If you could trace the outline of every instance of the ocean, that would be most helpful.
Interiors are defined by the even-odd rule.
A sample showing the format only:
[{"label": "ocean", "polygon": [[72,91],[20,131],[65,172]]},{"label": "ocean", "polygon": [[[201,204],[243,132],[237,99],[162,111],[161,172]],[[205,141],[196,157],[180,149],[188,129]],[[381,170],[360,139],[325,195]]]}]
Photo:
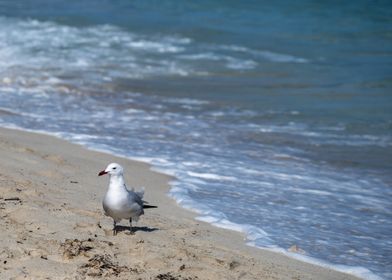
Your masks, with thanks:
[{"label": "ocean", "polygon": [[[90,0],[80,1],[38,0],[0,1],[0,126],[43,132],[95,149],[150,163],[154,169],[175,176],[169,194],[183,207],[198,212],[198,220],[246,233],[248,245],[280,252],[299,259],[355,274],[366,279],[392,279],[392,1],[218,1],[162,1]],[[301,253],[292,253],[288,249],[294,245],[300,248]]]}]

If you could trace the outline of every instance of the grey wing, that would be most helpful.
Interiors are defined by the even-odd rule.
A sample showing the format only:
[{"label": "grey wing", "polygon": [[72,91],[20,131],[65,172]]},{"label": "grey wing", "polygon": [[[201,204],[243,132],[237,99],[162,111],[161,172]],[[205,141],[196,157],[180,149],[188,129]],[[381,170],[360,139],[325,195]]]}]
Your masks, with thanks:
[{"label": "grey wing", "polygon": [[128,202],[131,208],[131,211],[137,213],[138,215],[142,215],[144,213],[143,208],[143,201],[140,196],[136,193],[132,191],[128,191]]}]

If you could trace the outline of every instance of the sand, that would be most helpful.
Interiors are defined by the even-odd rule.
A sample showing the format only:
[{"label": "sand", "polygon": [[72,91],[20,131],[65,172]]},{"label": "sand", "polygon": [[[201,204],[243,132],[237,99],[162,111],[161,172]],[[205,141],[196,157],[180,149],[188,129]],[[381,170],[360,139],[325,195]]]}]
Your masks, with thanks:
[{"label": "sand", "polygon": [[[358,279],[353,276],[299,261],[281,254],[246,246],[243,235],[237,232],[217,228],[194,219],[196,214],[181,208],[168,195],[170,177],[150,170],[150,165],[88,150],[84,148],[50,136],[8,129],[0,129],[0,205],[1,225],[0,248],[0,279],[203,279]],[[135,235],[128,235],[128,223],[123,221],[121,230],[116,236],[112,236],[112,220],[103,214],[101,201],[108,185],[108,177],[97,177],[98,172],[111,162],[117,162],[123,165],[128,186],[145,186],[145,199],[151,204],[158,205],[159,209],[148,209],[135,226]]]}]

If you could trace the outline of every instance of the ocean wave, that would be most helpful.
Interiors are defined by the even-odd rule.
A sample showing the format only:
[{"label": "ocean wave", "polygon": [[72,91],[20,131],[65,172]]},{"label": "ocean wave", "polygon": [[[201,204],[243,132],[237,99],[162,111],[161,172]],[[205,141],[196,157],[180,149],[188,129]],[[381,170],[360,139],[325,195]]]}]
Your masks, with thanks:
[{"label": "ocean wave", "polygon": [[232,45],[228,45],[226,46],[220,46],[220,49],[226,50],[243,53],[249,54],[258,57],[274,62],[283,63],[308,63],[311,62],[307,59],[287,54],[277,53],[271,51],[263,50],[256,50],[241,46]]},{"label": "ocean wave", "polygon": [[[28,20],[23,20],[0,17],[0,70],[5,71],[10,79],[14,79],[15,73],[11,69],[19,68],[18,72],[22,71],[31,78],[39,76],[37,69],[41,72],[41,77],[49,77],[53,79],[58,79],[60,83],[64,82],[64,70],[86,76],[90,75],[89,80],[103,79],[109,81],[115,78],[129,78],[142,79],[153,76],[165,76],[172,75],[176,76],[205,75],[223,70],[244,71],[255,69],[260,63],[259,58],[269,56],[275,62],[301,62],[300,59],[287,55],[271,53],[267,56],[265,53],[237,46],[213,46],[184,37],[177,36],[147,35],[133,33],[116,26],[104,25],[81,27],[67,26],[48,21]],[[214,65],[204,65],[197,62],[201,60],[209,60]]]},{"label": "ocean wave", "polygon": [[[371,280],[383,280],[383,278],[377,275],[368,269],[364,267],[358,266],[351,266],[335,264],[318,259],[304,254],[298,253],[294,253],[282,248],[275,247],[269,248],[261,247],[259,248],[265,249],[283,254],[292,258],[300,260],[304,262],[313,264],[319,266],[349,274],[353,275],[362,279]],[[252,242],[248,242],[248,245],[255,247],[259,247]]]},{"label": "ocean wave", "polygon": [[179,55],[178,58],[187,60],[200,61],[222,61],[228,69],[241,70],[248,70],[256,68],[259,64],[255,61],[250,59],[238,58],[232,56],[220,54],[218,54],[211,52],[204,52],[206,53],[187,54],[183,55]]},{"label": "ocean wave", "polygon": [[333,127],[319,127],[316,129],[309,127],[305,124],[291,122],[286,125],[263,125],[253,124],[252,128],[257,129],[262,133],[290,134],[300,136],[304,136],[308,139],[307,141],[320,145],[321,144],[341,146],[373,146],[388,147],[392,146],[392,137],[385,135],[370,135],[364,134],[360,135],[343,133],[338,134],[333,132],[344,132],[346,129],[339,126]]},{"label": "ocean wave", "polygon": [[[179,64],[175,61],[169,61],[165,58],[151,59],[155,54],[161,54],[182,52],[187,44],[191,42],[189,38],[163,37],[155,36],[147,37],[125,31],[120,28],[106,25],[80,28],[60,25],[52,22],[43,22],[35,20],[19,20],[4,18],[0,18],[0,55],[1,61],[0,66],[4,71],[11,67],[19,67],[27,71],[31,68],[51,69],[53,75],[59,77],[59,66],[70,71],[79,71],[83,69],[92,73],[106,69],[108,77],[112,75],[126,77],[142,77],[154,75],[188,75],[188,66]],[[112,65],[117,67],[115,72]]]},{"label": "ocean wave", "polygon": [[165,102],[177,104],[186,105],[193,105],[191,106],[200,105],[206,105],[210,103],[209,101],[197,99],[187,98],[167,98],[166,97]]},{"label": "ocean wave", "polygon": [[219,180],[228,181],[236,181],[238,180],[234,177],[230,176],[224,176],[215,174],[207,173],[200,173],[188,171],[187,174],[190,176],[204,179],[211,180],[216,180],[221,181]]},{"label": "ocean wave", "polygon": [[283,254],[292,258],[300,260],[309,263],[356,276],[363,279],[374,280],[382,280],[383,278],[375,274],[365,267],[334,264],[320,259],[315,258],[303,253],[295,253],[283,248],[276,246],[275,242],[271,239],[269,234],[260,228],[247,224],[242,224],[234,223],[228,220],[225,215],[209,208],[204,205],[201,205],[190,198],[187,188],[180,187],[181,184],[177,181],[171,189],[169,193],[180,205],[199,214],[196,218],[197,220],[209,223],[217,227],[244,233],[246,237],[246,244],[250,246],[273,251]]}]

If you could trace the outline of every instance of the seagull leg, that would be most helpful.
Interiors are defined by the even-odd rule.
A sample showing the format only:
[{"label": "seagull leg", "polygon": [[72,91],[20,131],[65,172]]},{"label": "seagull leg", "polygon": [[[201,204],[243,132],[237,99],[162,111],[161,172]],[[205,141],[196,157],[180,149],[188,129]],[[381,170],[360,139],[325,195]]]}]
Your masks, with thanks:
[{"label": "seagull leg", "polygon": [[117,227],[115,219],[113,222],[113,236],[117,235]]},{"label": "seagull leg", "polygon": [[132,218],[129,219],[130,227],[130,234],[134,234],[134,232],[132,228]]}]

